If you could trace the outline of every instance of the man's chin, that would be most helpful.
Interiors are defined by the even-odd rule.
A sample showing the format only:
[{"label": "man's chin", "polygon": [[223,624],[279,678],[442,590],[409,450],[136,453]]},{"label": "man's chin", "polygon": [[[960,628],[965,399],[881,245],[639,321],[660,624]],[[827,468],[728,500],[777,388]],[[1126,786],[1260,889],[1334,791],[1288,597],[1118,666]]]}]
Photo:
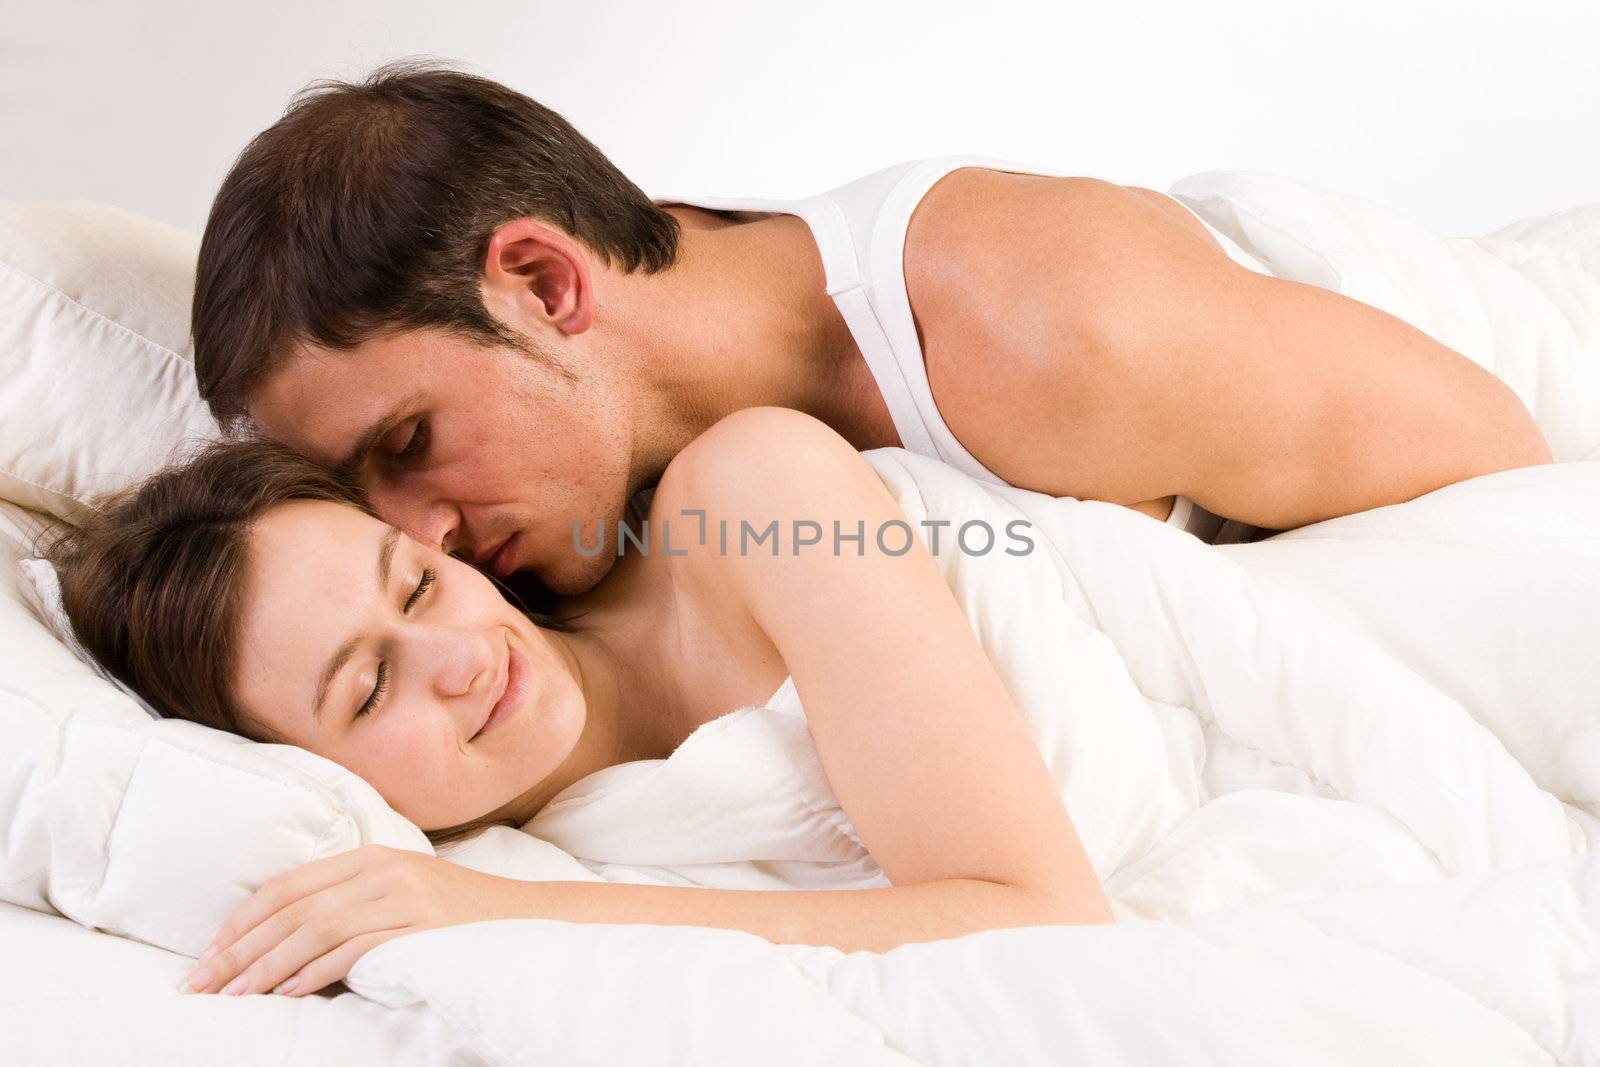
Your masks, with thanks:
[{"label": "man's chin", "polygon": [[546,584],[535,570],[516,571],[499,581],[508,598],[528,612],[536,614],[548,614],[564,595]]},{"label": "man's chin", "polygon": [[583,558],[539,570],[529,569],[515,572],[505,580],[505,585],[515,593],[530,611],[545,612],[562,597],[573,596],[588,591],[605,577],[615,560],[613,553],[600,553],[591,558]]}]

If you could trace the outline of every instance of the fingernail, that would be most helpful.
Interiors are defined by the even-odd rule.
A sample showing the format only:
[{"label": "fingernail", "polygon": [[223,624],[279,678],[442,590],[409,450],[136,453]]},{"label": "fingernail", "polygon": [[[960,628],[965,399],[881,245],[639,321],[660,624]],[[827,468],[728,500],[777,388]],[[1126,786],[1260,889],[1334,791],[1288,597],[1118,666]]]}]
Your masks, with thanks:
[{"label": "fingernail", "polygon": [[197,968],[178,985],[180,992],[192,993],[200,991],[210,984],[212,976],[209,970],[204,968]]},{"label": "fingernail", "polygon": [[206,949],[200,956],[197,961],[197,966],[202,966],[207,963],[210,959],[216,955],[218,950],[214,945]]},{"label": "fingernail", "polygon": [[299,976],[292,976],[274,988],[273,994],[288,994],[298,987],[299,983]]},{"label": "fingernail", "polygon": [[238,995],[243,993],[248,983],[247,976],[241,974],[226,985],[222,991],[222,995]]}]

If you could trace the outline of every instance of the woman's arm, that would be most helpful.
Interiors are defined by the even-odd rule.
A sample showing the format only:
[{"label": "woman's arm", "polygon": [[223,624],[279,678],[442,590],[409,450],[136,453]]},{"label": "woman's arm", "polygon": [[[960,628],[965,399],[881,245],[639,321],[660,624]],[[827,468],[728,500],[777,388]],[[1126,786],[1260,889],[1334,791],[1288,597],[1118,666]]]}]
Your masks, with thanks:
[{"label": "woman's arm", "polygon": [[886,951],[906,943],[944,939],[984,930],[1018,926],[1113,922],[1103,897],[1064,902],[1050,893],[977,878],[945,878],[936,880],[875,889],[798,891],[728,890],[612,883],[560,882],[520,882],[506,888],[512,899],[521,901],[509,914],[578,922],[700,926],[742,930],[779,944],[825,945],[845,951]]},{"label": "woman's arm", "polygon": [[374,947],[408,933],[471,922],[521,918],[546,918],[578,922],[708,926],[744,930],[778,943],[831,945],[846,951],[883,951],[911,941],[933,940],[996,927],[1098,920],[1064,915],[1052,901],[1036,901],[1008,886],[981,880],[956,879],[864,890],[782,892],[723,890],[610,883],[528,882],[487,874],[426,854],[369,845],[297,867],[262,886],[225,924],[180,988],[183,992],[311,994],[345,978],[358,960]]},{"label": "woman's arm", "polygon": [[[827,778],[858,835],[897,889],[878,900],[831,893],[796,903],[790,915],[764,903],[757,933],[773,929],[770,923],[803,923],[803,940],[860,947],[1022,923],[1111,921],[1110,909],[1036,744],[931,556],[916,539],[902,556],[883,551],[875,534],[881,525],[906,519],[873,470],[838,434],[808,415],[785,409],[743,410],[721,421],[675,459],[660,487],[657,506],[704,508],[709,524],[747,522],[758,531],[777,520],[782,541],[775,556],[767,548],[719,553],[716,537],[671,563],[722,612],[763,636],[792,674]],[[796,519],[822,524],[823,543],[797,549],[788,538]],[[834,552],[834,522],[845,534],[866,533]],[[758,905],[730,902],[740,926]],[[898,551],[905,538],[891,532],[884,543]]]},{"label": "woman's arm", "polygon": [[[410,931],[487,919],[536,917],[586,922],[702,925],[745,930],[773,941],[872,951],[1005,926],[1111,922],[1109,905],[1026,725],[932,559],[916,539],[902,556],[889,555],[876,544],[879,524],[906,519],[871,468],[842,438],[812,417],[784,409],[749,409],[722,420],[675,459],[658,490],[654,509],[704,508],[711,528],[721,519],[762,530],[775,519],[784,534],[777,556],[766,546],[719,556],[717,536],[670,561],[676,575],[791,672],[827,779],[862,841],[894,885],[884,889],[772,892],[572,882],[523,882],[469,870],[435,857],[370,846],[305,865],[264,885],[224,926],[194,977],[198,990],[265,991],[293,976],[297,996],[339,980],[369,948]],[[796,552],[788,536],[796,519],[821,523],[825,541]],[[866,536],[834,554],[833,521],[849,534],[862,522]],[[884,542],[897,551],[903,535]]]}]

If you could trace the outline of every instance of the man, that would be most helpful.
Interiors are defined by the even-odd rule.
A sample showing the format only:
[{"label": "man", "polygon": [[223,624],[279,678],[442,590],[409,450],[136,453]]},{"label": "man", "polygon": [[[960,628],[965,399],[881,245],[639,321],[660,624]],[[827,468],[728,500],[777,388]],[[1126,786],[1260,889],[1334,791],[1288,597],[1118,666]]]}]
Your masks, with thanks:
[{"label": "man", "polygon": [[1041,491],[1122,503],[1214,538],[1219,520],[1276,530],[1411,498],[1457,480],[1551,458],[1528,412],[1495,377],[1396,318],[1342,296],[1254,271],[1179,203],[1151,190],[936,162],[893,168],[823,198],[743,212],[652,203],[561,117],[500,85],[456,72],[401,65],[380,70],[364,83],[317,86],[247,147],[222,185],[204,233],[193,314],[199,389],[223,423],[244,421],[358,477],[390,521],[502,574],[529,567],[555,592],[579,592],[601,579],[615,555],[576,552],[574,526],[587,546],[695,435],[732,410],[763,404],[798,408],[828,423],[859,449],[904,444],[990,478]]}]

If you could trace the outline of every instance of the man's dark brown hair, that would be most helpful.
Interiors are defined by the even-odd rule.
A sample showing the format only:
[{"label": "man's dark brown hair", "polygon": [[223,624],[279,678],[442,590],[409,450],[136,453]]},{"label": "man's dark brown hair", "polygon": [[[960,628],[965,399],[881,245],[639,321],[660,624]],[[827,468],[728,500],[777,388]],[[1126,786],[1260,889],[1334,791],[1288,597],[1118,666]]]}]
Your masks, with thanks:
[{"label": "man's dark brown hair", "polygon": [[561,116],[527,97],[490,80],[411,60],[382,67],[360,83],[330,81],[313,84],[294,99],[282,119],[253,139],[231,168],[213,204],[200,247],[192,321],[199,392],[225,426],[244,415],[246,399],[290,345],[305,342],[345,351],[385,332],[436,326],[484,343],[526,348],[526,343],[487,313],[479,289],[489,240],[496,227],[515,218],[533,217],[567,232],[606,262],[627,270],[662,271],[675,261],[679,226]]}]

